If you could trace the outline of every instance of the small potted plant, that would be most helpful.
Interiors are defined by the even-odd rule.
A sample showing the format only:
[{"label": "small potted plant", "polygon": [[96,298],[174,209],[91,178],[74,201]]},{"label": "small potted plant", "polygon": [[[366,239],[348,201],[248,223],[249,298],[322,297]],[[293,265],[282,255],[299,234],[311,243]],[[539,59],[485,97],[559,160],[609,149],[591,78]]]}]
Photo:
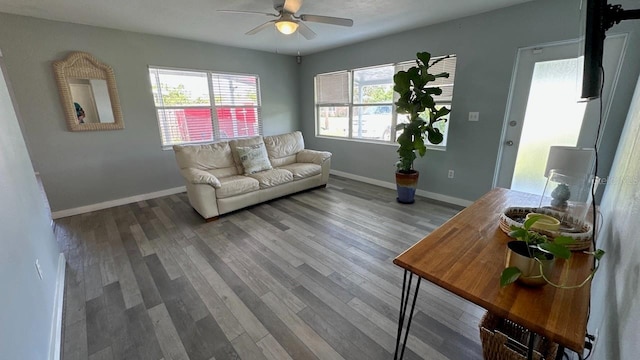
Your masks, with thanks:
[{"label": "small potted plant", "polygon": [[407,114],[408,122],[397,124],[396,129],[402,131],[397,140],[399,147],[397,151],[399,156],[397,163],[396,180],[398,195],[398,203],[413,203],[419,174],[414,168],[413,164],[418,154],[421,158],[426,152],[425,138],[434,145],[442,142],[444,138],[439,129],[433,126],[438,122],[446,120],[445,116],[451,111],[445,107],[437,107],[432,95],[442,95],[442,89],[428,84],[439,78],[449,78],[449,73],[445,72],[434,74],[429,73],[429,68],[448,57],[443,57],[430,64],[431,56],[428,52],[417,53],[416,65],[405,71],[400,71],[394,75],[394,91],[399,94],[399,99],[395,102],[397,114]]},{"label": "small potted plant", "polygon": [[535,215],[528,218],[522,226],[511,226],[511,231],[509,235],[517,240],[508,243],[507,264],[501,275],[500,285],[504,287],[516,281],[529,286],[541,286],[547,284],[561,288],[575,288],[583,286],[593,277],[598,268],[600,259],[604,256],[604,251],[600,249],[590,253],[596,259],[596,265],[588,277],[580,284],[571,286],[555,284],[549,280],[555,258],[570,259],[571,251],[565,246],[573,243],[574,239],[564,236],[555,237],[552,241],[546,236],[538,233],[531,229],[542,216]]}]

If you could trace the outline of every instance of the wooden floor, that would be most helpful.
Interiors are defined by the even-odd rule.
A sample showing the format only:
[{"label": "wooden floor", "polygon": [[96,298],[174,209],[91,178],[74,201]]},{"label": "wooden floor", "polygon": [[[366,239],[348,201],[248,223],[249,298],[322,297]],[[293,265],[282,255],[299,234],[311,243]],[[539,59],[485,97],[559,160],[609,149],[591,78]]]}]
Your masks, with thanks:
[{"label": "wooden floor", "polygon": [[[218,221],[207,223],[189,206],[185,193],[55,220],[56,235],[67,260],[63,332],[63,359],[305,359],[392,359],[394,349],[403,271],[391,263],[392,259],[456,213],[457,209],[422,198],[412,205],[400,205],[395,200],[395,191],[334,176],[327,187],[276,200],[221,217]],[[427,282],[422,282],[405,359],[482,359],[477,325],[484,310]]]}]

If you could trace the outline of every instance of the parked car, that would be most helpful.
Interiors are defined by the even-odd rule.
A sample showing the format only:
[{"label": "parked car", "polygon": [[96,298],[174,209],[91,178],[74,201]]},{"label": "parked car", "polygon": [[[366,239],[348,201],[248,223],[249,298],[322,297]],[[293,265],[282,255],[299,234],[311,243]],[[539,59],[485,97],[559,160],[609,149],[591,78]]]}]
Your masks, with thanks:
[{"label": "parked car", "polygon": [[381,105],[379,106],[363,106],[360,111],[354,111],[353,120],[353,137],[358,138],[377,140],[390,140],[390,131],[392,116],[392,105]]}]

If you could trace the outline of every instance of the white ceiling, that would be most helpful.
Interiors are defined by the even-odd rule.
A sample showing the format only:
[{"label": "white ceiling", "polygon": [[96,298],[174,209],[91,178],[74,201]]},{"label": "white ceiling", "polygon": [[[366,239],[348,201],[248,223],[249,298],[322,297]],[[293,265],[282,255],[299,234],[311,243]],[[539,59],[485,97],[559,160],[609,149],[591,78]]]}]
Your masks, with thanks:
[{"label": "white ceiling", "polygon": [[274,12],[272,0],[101,0],[0,0],[0,12],[10,13],[60,21],[196,40],[219,44],[286,54],[295,54],[299,51],[303,55],[431,24],[442,22],[526,2],[532,0],[353,0],[349,1],[333,0],[305,0],[299,13],[352,18],[355,24],[352,28],[315,23],[307,23],[317,34],[316,38],[308,41],[296,33],[288,36],[277,33],[275,28],[267,29],[255,35],[249,36],[244,33],[273,18],[262,15],[219,13],[215,10],[222,9]]}]

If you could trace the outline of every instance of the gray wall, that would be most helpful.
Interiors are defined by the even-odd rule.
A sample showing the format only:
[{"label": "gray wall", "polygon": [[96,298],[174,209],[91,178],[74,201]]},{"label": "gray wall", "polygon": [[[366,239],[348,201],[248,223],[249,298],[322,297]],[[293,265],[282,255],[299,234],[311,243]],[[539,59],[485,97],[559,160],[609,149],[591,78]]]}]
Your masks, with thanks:
[{"label": "gray wall", "polygon": [[599,332],[593,359],[636,359],[640,350],[640,288],[640,243],[637,238],[640,231],[640,199],[638,190],[640,185],[640,78],[638,81],[634,98],[615,159],[608,186],[603,198],[601,209],[604,220],[597,246],[606,251],[601,267],[594,280],[592,290],[592,314],[588,328],[592,333]]},{"label": "gray wall", "polygon": [[[415,167],[421,172],[419,189],[468,200],[475,200],[491,188],[514,63],[518,48],[579,38],[579,9],[577,0],[550,1],[540,0],[479,15],[435,25],[320,53],[305,57],[301,69],[301,102],[302,126],[308,147],[333,151],[332,168],[357,175],[393,183],[397,146],[355,142],[314,137],[314,99],[313,76],[320,73],[415,59],[416,52],[426,50],[434,55],[457,54],[456,82],[446,151],[428,151],[426,158],[416,160]],[[615,150],[618,136],[624,120],[640,65],[640,20],[616,26],[610,33],[630,32],[627,51],[618,85],[615,92],[602,147],[600,174],[607,175]],[[467,122],[469,111],[480,111],[480,122]],[[640,8],[640,1],[628,1],[624,3],[627,8]],[[447,179],[448,169],[455,169],[455,179]]]},{"label": "gray wall", "polygon": [[[5,77],[0,70],[0,162],[0,287],[2,291],[0,298],[0,359],[47,359],[49,355],[49,341],[52,328],[54,299],[59,252],[52,229],[48,211],[38,186],[5,82]],[[35,269],[35,259],[39,259],[44,276],[42,281],[38,276]],[[2,67],[2,59],[0,55],[0,67]]]},{"label": "gray wall", "polygon": [[[14,85],[18,105],[23,119],[34,168],[41,174],[53,212],[172,188],[184,185],[178,171],[172,151],[162,151],[159,133],[147,70],[148,65],[202,69],[230,72],[252,73],[260,75],[264,129],[266,135],[288,132],[299,129],[298,98],[298,67],[294,57],[170,38],[43,20],[0,13],[0,46],[3,50],[9,77]],[[66,56],[71,51],[87,51],[114,69],[125,123],[125,130],[74,133],[67,130],[52,70],[52,62]]]}]

